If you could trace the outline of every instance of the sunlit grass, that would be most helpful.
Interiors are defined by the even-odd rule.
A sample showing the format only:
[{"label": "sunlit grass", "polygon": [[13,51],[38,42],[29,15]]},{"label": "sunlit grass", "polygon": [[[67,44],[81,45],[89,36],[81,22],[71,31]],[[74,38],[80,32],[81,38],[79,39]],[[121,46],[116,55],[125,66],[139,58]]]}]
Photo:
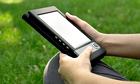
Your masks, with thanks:
[{"label": "sunlit grass", "polygon": [[8,28],[8,30],[4,30],[3,34],[2,32],[1,35],[2,36],[1,39],[2,37],[1,41],[8,43],[13,43],[18,42],[19,34],[19,30],[18,32],[17,28]]},{"label": "sunlit grass", "polygon": [[[58,52],[58,50],[39,34],[21,18],[23,14],[32,9],[45,7],[49,6],[53,6],[53,5],[59,8],[63,13],[68,12],[77,16],[86,21],[98,30],[98,31],[106,33],[140,33],[140,26],[139,22],[140,18],[140,13],[139,8],[140,10],[140,5],[139,0],[82,0],[84,1],[78,0],[25,0],[0,0],[0,84],[42,84],[43,80],[43,71],[45,66],[47,62],[52,56]],[[140,70],[139,65],[140,67],[140,61],[138,60],[130,60],[121,58],[111,57],[107,57],[107,56],[102,60],[106,63],[128,78],[128,80],[135,80],[140,81]]]},{"label": "sunlit grass", "polygon": [[13,23],[13,18],[11,14],[8,12],[7,13],[1,14],[0,15],[0,38],[2,42],[9,43],[14,43],[18,41],[19,35],[19,30],[18,32],[17,28],[14,27],[12,21]]},{"label": "sunlit grass", "polygon": [[8,4],[19,3],[20,3],[24,0],[0,0],[0,2]]},{"label": "sunlit grass", "polygon": [[10,25],[9,22],[10,24],[13,20],[12,15],[11,16],[10,12],[8,12],[4,13],[0,12],[0,26],[4,25],[8,25],[6,24]]}]

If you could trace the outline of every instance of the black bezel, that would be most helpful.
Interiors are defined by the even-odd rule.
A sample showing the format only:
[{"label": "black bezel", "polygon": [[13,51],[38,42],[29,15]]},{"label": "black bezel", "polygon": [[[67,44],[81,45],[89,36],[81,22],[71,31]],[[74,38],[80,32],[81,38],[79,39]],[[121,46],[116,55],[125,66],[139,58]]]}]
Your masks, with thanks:
[{"label": "black bezel", "polygon": [[[69,46],[69,49],[64,48],[62,44],[58,42],[55,38],[55,36],[59,36],[60,37],[59,35],[54,34],[54,31],[48,29],[51,29],[51,27],[45,23],[42,19],[37,16],[43,14],[44,14],[52,12],[57,11],[65,18],[68,20],[75,26],[90,39],[91,39],[91,43],[92,41],[95,42],[93,39],[92,40],[90,36],[89,36],[76,25],[71,21],[60,11],[55,7],[53,5],[52,7],[40,8],[41,9],[30,10],[28,13],[24,14],[22,18],[27,22],[36,30],[51,43],[56,47],[62,52],[67,54],[73,57],[77,57],[77,54],[75,53],[74,52],[75,49],[66,41],[63,39],[62,39],[64,43]],[[91,57],[91,61],[93,59],[101,59],[104,55],[106,51],[101,47],[101,48],[93,53],[94,57]]]}]

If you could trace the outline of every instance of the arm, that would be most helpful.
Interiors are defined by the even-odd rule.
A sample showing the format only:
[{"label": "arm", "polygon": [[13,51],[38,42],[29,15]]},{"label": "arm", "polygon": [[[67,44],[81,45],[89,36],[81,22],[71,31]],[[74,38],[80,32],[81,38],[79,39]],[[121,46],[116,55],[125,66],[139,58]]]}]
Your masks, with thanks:
[{"label": "arm", "polygon": [[129,58],[135,58],[140,59],[140,34],[103,34],[103,38],[101,42],[101,45],[107,50],[107,54],[110,55],[121,56]]},{"label": "arm", "polygon": [[92,47],[89,47],[81,53],[80,56],[79,56],[76,58],[72,58],[64,54],[60,53],[60,64],[58,72],[60,73],[61,77],[63,80],[65,84],[140,84],[140,82],[136,82],[124,81],[117,80],[108,78],[94,74],[90,72],[91,68],[90,61],[89,59],[91,54],[92,54]]},{"label": "arm", "polygon": [[[81,53],[77,58],[72,58],[66,55],[61,53],[60,56],[60,64],[58,72],[60,73],[61,77],[64,81],[65,84],[140,84],[140,82],[121,81],[119,80],[112,79],[97,75],[90,72],[91,70],[91,66],[89,58],[92,52],[92,48],[90,47],[89,47]],[[107,50],[107,55],[112,55],[128,57],[135,58],[140,58],[139,56],[140,54],[139,50],[140,48],[140,44],[139,46],[140,40],[136,38],[140,38],[140,35],[138,34],[129,35],[131,34],[124,35],[114,34],[103,34],[99,32],[92,27],[88,24],[85,21],[81,20],[75,16],[72,16],[67,13],[66,16],[71,20],[76,23],[79,27],[92,37],[93,39]]]},{"label": "arm", "polygon": [[75,16],[69,15],[71,14],[66,13],[66,16],[76,24],[84,31],[90,36],[98,43],[107,50],[107,55],[120,56],[126,57],[129,58],[135,58],[140,59],[140,34],[105,34],[101,33],[94,29],[94,28],[84,21],[80,19]]},{"label": "arm", "polygon": [[[87,73],[80,75],[84,78],[79,78],[82,80],[77,82],[79,83],[74,83],[77,84],[140,84],[140,82],[133,82],[127,81],[123,81],[112,79],[106,77],[100,76],[92,73],[88,73],[87,71]],[[83,81],[81,81],[85,79],[85,78],[88,80]]]}]

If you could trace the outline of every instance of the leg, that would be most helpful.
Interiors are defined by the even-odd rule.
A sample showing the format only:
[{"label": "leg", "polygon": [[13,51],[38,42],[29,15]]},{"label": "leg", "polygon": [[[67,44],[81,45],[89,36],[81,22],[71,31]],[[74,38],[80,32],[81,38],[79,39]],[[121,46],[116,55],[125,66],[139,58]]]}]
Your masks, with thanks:
[{"label": "leg", "polygon": [[116,71],[111,67],[101,61],[99,62],[94,66],[92,66],[92,73],[93,73],[103,76],[114,79],[127,81],[127,79],[119,73]]},{"label": "leg", "polygon": [[[58,73],[59,63],[59,54],[56,54],[47,65],[44,72],[44,84],[57,84],[55,83],[60,84],[64,84],[63,81]],[[121,75],[113,69],[104,63],[100,61],[99,62],[95,64],[91,62],[92,66],[92,73],[93,73],[107,77],[119,80],[128,80],[126,78]]]},{"label": "leg", "polygon": [[60,76],[58,72],[59,64],[59,53],[57,53],[47,64],[44,71],[44,84],[64,84],[63,81]]}]

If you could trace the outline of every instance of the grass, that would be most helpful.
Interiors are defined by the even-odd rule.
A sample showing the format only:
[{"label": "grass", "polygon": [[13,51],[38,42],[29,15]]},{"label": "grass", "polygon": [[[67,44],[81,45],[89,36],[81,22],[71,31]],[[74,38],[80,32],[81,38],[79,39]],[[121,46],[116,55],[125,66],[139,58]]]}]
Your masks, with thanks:
[{"label": "grass", "polygon": [[[73,0],[75,1],[69,0],[16,0],[0,0],[0,83],[3,84],[41,84],[43,81],[43,71],[45,66],[47,62],[58,50],[41,36],[37,32],[21,19],[21,16],[29,10],[32,9],[40,8],[54,5],[55,6],[59,8],[63,13],[68,12],[72,13],[72,14],[76,15],[86,21],[97,29],[98,31],[106,33],[122,33],[120,34],[129,33],[138,33],[140,32],[139,28],[140,26],[139,22],[140,18],[140,10],[139,12],[140,6],[140,1],[138,0],[86,0],[80,1],[82,0]],[[140,67],[140,61],[138,60],[131,59],[127,59],[115,57],[109,57],[107,56],[102,60],[114,68],[123,75],[130,80],[136,81],[140,81],[140,70],[139,65]]]}]

